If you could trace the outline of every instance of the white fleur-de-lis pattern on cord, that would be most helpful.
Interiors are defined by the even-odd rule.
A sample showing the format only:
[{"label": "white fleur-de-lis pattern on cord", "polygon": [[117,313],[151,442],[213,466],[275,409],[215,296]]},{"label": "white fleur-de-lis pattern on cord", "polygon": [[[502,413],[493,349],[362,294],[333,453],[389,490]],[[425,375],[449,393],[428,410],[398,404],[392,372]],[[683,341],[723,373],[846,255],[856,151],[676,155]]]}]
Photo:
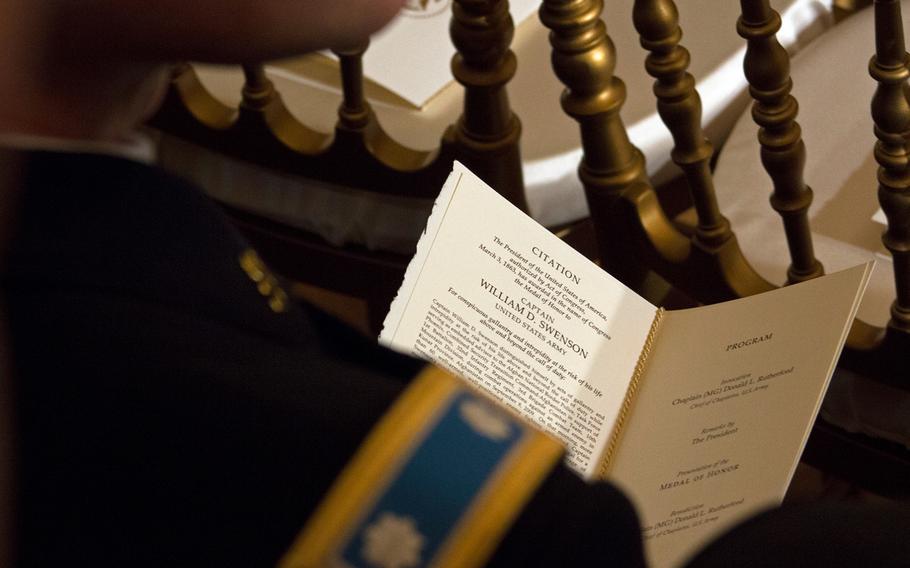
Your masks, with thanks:
[{"label": "white fleur-de-lis pattern on cord", "polygon": [[464,421],[479,434],[495,441],[500,441],[508,438],[511,433],[511,425],[509,419],[489,404],[477,399],[467,399],[460,404],[459,412]]},{"label": "white fleur-de-lis pattern on cord", "polygon": [[375,522],[365,528],[362,556],[370,565],[379,568],[411,568],[419,565],[421,549],[424,544],[425,538],[420,533],[414,520],[410,517],[400,516],[390,512],[384,512]]}]

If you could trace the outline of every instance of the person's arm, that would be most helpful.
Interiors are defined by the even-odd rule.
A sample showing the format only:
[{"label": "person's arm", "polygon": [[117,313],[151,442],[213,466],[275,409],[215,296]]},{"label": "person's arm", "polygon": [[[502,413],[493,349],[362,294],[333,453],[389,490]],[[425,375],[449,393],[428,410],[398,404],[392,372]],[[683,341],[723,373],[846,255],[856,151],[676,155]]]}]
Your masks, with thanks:
[{"label": "person's arm", "polygon": [[360,43],[395,16],[403,4],[403,0],[352,0],[331,2],[307,0],[224,0],[215,7],[209,2],[189,2],[182,0],[163,0],[155,2],[128,0],[113,3],[94,0],[86,2],[59,2],[58,9],[63,12],[56,20],[62,22],[81,21],[84,25],[59,29],[58,40],[78,51],[95,54],[101,49],[142,59],[202,60],[220,62],[255,62],[284,57],[329,47],[345,47]]}]

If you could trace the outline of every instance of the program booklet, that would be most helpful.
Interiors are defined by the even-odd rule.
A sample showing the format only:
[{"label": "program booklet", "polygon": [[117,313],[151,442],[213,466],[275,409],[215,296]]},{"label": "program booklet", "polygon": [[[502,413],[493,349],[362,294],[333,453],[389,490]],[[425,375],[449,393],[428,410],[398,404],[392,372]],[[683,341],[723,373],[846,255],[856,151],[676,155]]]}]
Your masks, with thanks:
[{"label": "program booklet", "polygon": [[678,565],[713,536],[752,513],[781,502],[808,437],[869,276],[872,263],[743,299],[685,310],[665,311],[652,305],[509,203],[457,161],[435,205],[380,336],[382,344],[437,363],[461,376],[565,443],[568,464],[588,479],[607,478],[624,489],[639,510],[649,560],[656,567]]}]

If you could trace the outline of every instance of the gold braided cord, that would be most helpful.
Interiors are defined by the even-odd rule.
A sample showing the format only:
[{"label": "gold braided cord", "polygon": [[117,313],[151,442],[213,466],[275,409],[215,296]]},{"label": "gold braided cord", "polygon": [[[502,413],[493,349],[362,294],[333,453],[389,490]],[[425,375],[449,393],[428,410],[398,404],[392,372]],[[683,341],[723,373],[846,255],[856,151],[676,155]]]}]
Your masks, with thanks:
[{"label": "gold braided cord", "polygon": [[637,394],[641,379],[665,310],[662,308],[658,308],[641,351],[630,381],[618,416],[613,428],[609,442],[602,456],[597,476],[600,479],[605,479],[609,473],[613,458],[617,449]]}]

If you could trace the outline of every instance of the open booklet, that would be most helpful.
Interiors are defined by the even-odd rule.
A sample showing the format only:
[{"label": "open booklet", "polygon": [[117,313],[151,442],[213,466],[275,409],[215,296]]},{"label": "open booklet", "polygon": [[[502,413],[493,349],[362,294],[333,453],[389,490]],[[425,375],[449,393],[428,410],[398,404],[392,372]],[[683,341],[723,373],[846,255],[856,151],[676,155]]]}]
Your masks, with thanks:
[{"label": "open booklet", "polygon": [[872,267],[872,263],[749,298],[686,310],[665,311],[652,305],[532,220],[457,162],[435,205],[379,339],[385,345],[438,363],[470,381],[567,444],[569,465],[588,478],[608,478],[628,492],[640,512],[648,554],[654,567],[678,565],[709,538],[739,520],[782,499],[813,424]]}]

